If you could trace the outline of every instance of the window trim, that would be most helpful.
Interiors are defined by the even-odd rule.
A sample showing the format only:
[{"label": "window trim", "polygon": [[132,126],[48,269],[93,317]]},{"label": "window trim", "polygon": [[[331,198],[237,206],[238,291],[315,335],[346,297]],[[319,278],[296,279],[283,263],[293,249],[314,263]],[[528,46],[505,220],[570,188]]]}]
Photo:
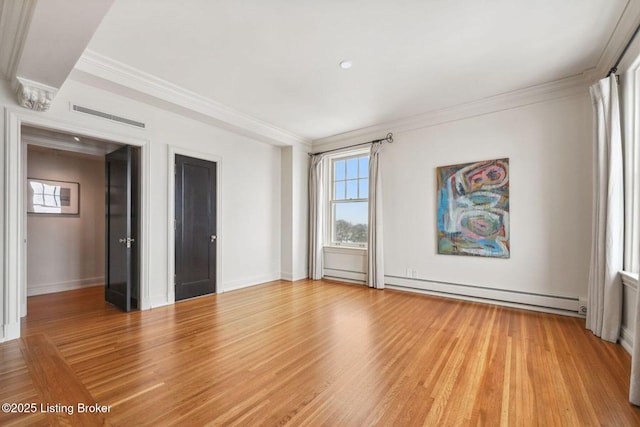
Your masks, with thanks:
[{"label": "window trim", "polygon": [[[326,185],[327,190],[325,196],[325,216],[326,220],[325,229],[325,242],[324,247],[363,250],[368,250],[368,242],[362,243],[351,243],[335,242],[333,239],[334,234],[335,212],[334,205],[337,203],[360,202],[367,202],[368,209],[368,193],[366,199],[359,198],[357,199],[346,199],[339,201],[334,201],[334,170],[333,165],[335,160],[345,160],[370,155],[370,147],[352,150],[339,152],[326,157],[325,167]],[[367,169],[367,181],[369,178],[369,174]],[[367,225],[367,236],[368,234],[368,223]]]},{"label": "window trim", "polygon": [[640,241],[640,219],[638,214],[640,210],[640,199],[637,195],[640,172],[637,165],[640,160],[640,148],[639,144],[640,130],[640,110],[637,106],[640,102],[640,65],[638,58],[626,73],[621,74],[620,96],[621,104],[621,120],[623,143],[624,181],[624,266],[622,270],[636,275],[640,269],[640,255],[639,251]]}]

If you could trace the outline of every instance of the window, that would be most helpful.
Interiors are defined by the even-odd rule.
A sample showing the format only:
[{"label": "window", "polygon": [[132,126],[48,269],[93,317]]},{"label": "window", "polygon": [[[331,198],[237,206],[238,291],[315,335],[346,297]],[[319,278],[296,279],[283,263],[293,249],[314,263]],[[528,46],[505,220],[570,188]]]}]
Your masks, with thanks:
[{"label": "window", "polygon": [[330,241],[332,245],[359,247],[367,247],[368,227],[369,158],[368,151],[341,157],[333,157],[330,162],[330,175],[331,185],[329,209],[330,227]]}]

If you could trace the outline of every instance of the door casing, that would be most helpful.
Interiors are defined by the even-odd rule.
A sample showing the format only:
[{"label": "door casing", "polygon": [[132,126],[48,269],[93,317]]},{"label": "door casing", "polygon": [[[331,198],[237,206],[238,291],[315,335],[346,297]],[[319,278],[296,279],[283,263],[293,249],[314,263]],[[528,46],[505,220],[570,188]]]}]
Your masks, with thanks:
[{"label": "door casing", "polygon": [[140,191],[141,196],[140,225],[140,305],[142,310],[151,308],[149,293],[149,211],[150,199],[149,194],[150,172],[149,140],[124,134],[122,129],[118,127],[119,133],[89,128],[83,123],[52,119],[27,110],[8,107],[5,111],[5,125],[6,143],[4,151],[0,150],[0,162],[4,164],[5,172],[0,178],[0,183],[5,189],[5,202],[3,215],[4,235],[4,244],[0,249],[0,257],[4,260],[3,282],[5,286],[3,293],[2,318],[4,327],[0,332],[0,342],[20,338],[20,318],[27,314],[26,299],[26,205],[25,201],[26,189],[26,144],[22,144],[21,125],[37,127],[99,139],[140,147],[140,162],[141,174]]}]

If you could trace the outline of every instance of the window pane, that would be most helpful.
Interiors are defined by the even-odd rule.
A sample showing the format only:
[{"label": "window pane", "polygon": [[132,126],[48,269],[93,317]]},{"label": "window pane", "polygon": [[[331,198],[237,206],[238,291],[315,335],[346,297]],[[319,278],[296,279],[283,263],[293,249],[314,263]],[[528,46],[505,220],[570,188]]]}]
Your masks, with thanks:
[{"label": "window pane", "polygon": [[368,190],[369,188],[368,183],[368,179],[360,179],[359,182],[359,198],[368,198]]},{"label": "window pane", "polygon": [[367,242],[368,220],[368,202],[347,202],[345,203],[336,203],[334,206],[334,217],[333,238],[334,242],[345,243],[352,243],[361,244]]},{"label": "window pane", "polygon": [[335,189],[334,198],[337,200],[344,200],[345,198],[345,181],[338,181],[340,182],[335,182]]},{"label": "window pane", "polygon": [[347,185],[346,190],[346,198],[349,199],[357,199],[358,197],[358,180],[348,180],[350,181],[346,181]]},{"label": "window pane", "polygon": [[370,157],[366,156],[364,157],[360,157],[359,160],[359,178],[368,177],[369,158]]},{"label": "window pane", "polygon": [[345,160],[336,160],[334,163],[334,180],[344,180],[345,178]]},{"label": "window pane", "polygon": [[347,160],[346,161],[347,165],[346,167],[347,175],[347,179],[354,179],[358,177],[358,158],[352,158]]}]

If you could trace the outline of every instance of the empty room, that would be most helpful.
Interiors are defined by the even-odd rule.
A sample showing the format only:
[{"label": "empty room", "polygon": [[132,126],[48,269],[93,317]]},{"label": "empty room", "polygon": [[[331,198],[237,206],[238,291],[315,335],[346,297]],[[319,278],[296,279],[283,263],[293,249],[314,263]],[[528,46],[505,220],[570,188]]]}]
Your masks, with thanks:
[{"label": "empty room", "polygon": [[640,266],[640,0],[335,1],[0,0],[0,139],[0,236],[0,425],[304,425],[309,426],[640,425],[640,344],[638,277]]}]

